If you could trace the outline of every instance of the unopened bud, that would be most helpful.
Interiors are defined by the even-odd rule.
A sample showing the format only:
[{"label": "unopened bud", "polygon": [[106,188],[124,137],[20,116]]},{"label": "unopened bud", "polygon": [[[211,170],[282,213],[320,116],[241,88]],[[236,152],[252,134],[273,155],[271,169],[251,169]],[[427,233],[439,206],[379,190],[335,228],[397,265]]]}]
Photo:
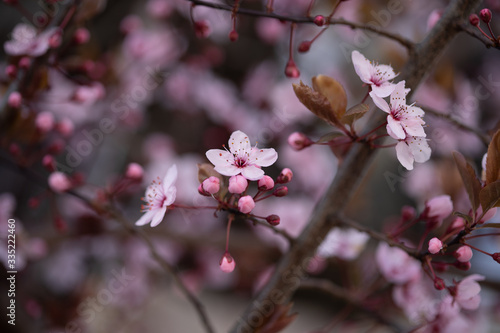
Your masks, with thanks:
[{"label": "unopened bud", "polygon": [[298,52],[303,53],[308,52],[310,48],[312,43],[311,41],[303,41],[299,46],[298,48]]},{"label": "unopened bud", "polygon": [[22,57],[19,61],[18,66],[19,68],[24,69],[28,69],[30,67],[31,63],[31,59],[28,57]]},{"label": "unopened bud", "polygon": [[436,277],[434,281],[434,286],[437,290],[441,290],[445,289],[446,286],[443,280],[444,279],[442,279],[438,277]]},{"label": "unopened bud", "polygon": [[442,250],[443,245],[442,241],[435,237],[429,241],[428,250],[431,254],[435,254]]},{"label": "unopened bud", "polygon": [[414,219],[416,215],[416,211],[414,207],[406,205],[402,207],[401,212],[401,219],[405,222],[410,221]]},{"label": "unopened bud", "polygon": [[234,42],[238,40],[239,36],[237,31],[233,29],[229,34],[229,37],[230,41]]},{"label": "unopened bud", "polygon": [[20,93],[16,91],[15,91],[11,93],[8,98],[8,104],[11,108],[15,108],[16,109],[20,107],[22,102],[22,97]]},{"label": "unopened bud", "polygon": [[325,24],[325,20],[324,16],[320,15],[318,15],[314,17],[314,20],[313,20],[316,25],[321,27],[322,26]]},{"label": "unopened bud", "polygon": [[229,180],[228,190],[230,193],[239,194],[243,193],[247,188],[248,186],[248,182],[246,178],[240,175],[235,175],[237,176],[231,176]]},{"label": "unopened bud", "polygon": [[85,28],[78,28],[75,32],[73,36],[73,41],[77,44],[83,44],[89,41],[90,37],[90,32]]},{"label": "unopened bud", "polygon": [[211,196],[209,192],[205,191],[202,184],[201,183],[198,187],[198,192],[200,195],[207,196]]},{"label": "unopened bud", "polygon": [[469,21],[471,25],[476,26],[478,26],[480,21],[478,15],[474,14],[471,14],[469,17]]},{"label": "unopened bud", "polygon": [[277,183],[283,184],[287,183],[291,181],[293,176],[293,172],[288,168],[284,168],[281,172],[279,176],[277,178]]},{"label": "unopened bud", "polygon": [[480,17],[483,22],[488,23],[490,22],[492,17],[492,14],[490,10],[491,9],[485,8],[480,11]]},{"label": "unopened bud", "polygon": [[53,156],[51,155],[45,155],[42,159],[42,164],[47,170],[51,172],[55,171],[55,161]]},{"label": "unopened bud", "polygon": [[211,33],[211,29],[209,25],[208,21],[202,20],[203,21],[198,21],[194,22],[194,27],[195,33],[198,38],[207,38]]},{"label": "unopened bud", "polygon": [[471,267],[471,263],[469,262],[462,262],[456,261],[458,262],[455,262],[454,266],[458,269],[465,271],[469,270]]},{"label": "unopened bud", "polygon": [[297,78],[300,76],[300,72],[294,61],[291,59],[290,59],[287,64],[285,68],[285,75],[290,78]]},{"label": "unopened bud", "polygon": [[241,197],[238,201],[238,210],[243,213],[246,214],[250,213],[255,207],[255,203],[252,197],[248,195]]},{"label": "unopened bud", "polygon": [[48,179],[48,183],[51,189],[56,192],[60,193],[68,190],[72,187],[72,183],[68,176],[61,172],[58,171],[51,173]]},{"label": "unopened bud", "polygon": [[44,134],[50,131],[54,126],[55,121],[52,113],[48,111],[44,111],[39,113],[36,118],[35,121],[36,128],[43,134]]},{"label": "unopened bud", "polygon": [[218,192],[220,189],[220,180],[218,177],[212,176],[203,181],[202,184],[201,184],[204,191],[210,194],[214,194]]},{"label": "unopened bud", "polygon": [[130,163],[127,167],[125,174],[126,177],[135,181],[141,181],[143,177],[144,172],[143,167],[136,163]]},{"label": "unopened bud", "polygon": [[453,255],[460,262],[467,262],[472,258],[473,254],[473,253],[470,247],[466,245],[465,245],[463,246],[462,246],[455,251]]},{"label": "unopened bud", "polygon": [[280,222],[280,217],[277,215],[273,214],[266,217],[266,221],[270,224],[274,226],[278,225]]},{"label": "unopened bud", "polygon": [[219,263],[220,267],[221,270],[226,273],[231,273],[235,268],[235,261],[232,257],[228,252],[226,252],[221,259]]},{"label": "unopened bud", "polygon": [[277,197],[282,197],[287,195],[288,194],[288,190],[287,186],[279,186],[273,191],[273,195]]},{"label": "unopened bud", "polygon": [[271,189],[275,186],[274,181],[270,176],[264,175],[258,182],[258,189],[261,191],[266,191]]},{"label": "unopened bud", "polygon": [[17,73],[17,67],[14,65],[8,65],[5,70],[5,74],[10,78],[12,79],[16,77]]},{"label": "unopened bud", "polygon": [[288,144],[294,149],[298,151],[303,149],[313,144],[314,142],[308,138],[305,134],[298,132],[293,132],[288,138]]},{"label": "unopened bud", "polygon": [[494,253],[493,252],[492,257],[497,263],[500,263],[500,252],[496,252],[498,253]]}]

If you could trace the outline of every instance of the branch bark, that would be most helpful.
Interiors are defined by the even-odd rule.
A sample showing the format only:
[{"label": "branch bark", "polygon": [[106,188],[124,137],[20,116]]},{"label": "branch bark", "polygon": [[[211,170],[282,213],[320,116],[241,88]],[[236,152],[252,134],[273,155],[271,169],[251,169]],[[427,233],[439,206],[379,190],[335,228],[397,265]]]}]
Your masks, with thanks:
[{"label": "branch bark", "polygon": [[[270,305],[284,304],[289,301],[305,275],[305,269],[309,261],[313,256],[317,248],[332,227],[340,223],[342,211],[350,201],[375,154],[375,150],[366,145],[355,145],[345,159],[332,183],[321,201],[317,204],[306,228],[286,255],[282,258],[270,280],[253,302],[249,306],[231,330],[232,333],[255,332],[255,329],[271,315]],[[414,91],[436,62],[441,53],[459,31],[457,24],[466,20],[468,16],[481,2],[480,0],[454,0],[449,6],[441,19],[425,39],[416,46],[402,72],[401,79],[406,79],[406,86]],[[371,120],[368,128],[383,121],[384,116],[381,112]]]}]

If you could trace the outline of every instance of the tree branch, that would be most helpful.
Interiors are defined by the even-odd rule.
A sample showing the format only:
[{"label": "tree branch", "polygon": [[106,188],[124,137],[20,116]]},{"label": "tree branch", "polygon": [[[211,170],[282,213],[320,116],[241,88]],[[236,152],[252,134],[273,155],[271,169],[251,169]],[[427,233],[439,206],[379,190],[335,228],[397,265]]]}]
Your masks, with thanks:
[{"label": "tree branch", "polygon": [[[342,18],[336,19],[331,18],[328,24],[331,25],[344,25],[354,29],[359,29],[373,32],[389,39],[391,39],[399,43],[405,47],[411,52],[415,45],[412,41],[402,36],[371,25],[357,23],[348,21]],[[314,24],[314,18],[310,17],[292,17],[271,12],[267,12],[243,8],[238,8],[236,11],[237,14],[250,16],[271,18],[294,23],[305,23]],[[224,4],[214,3],[208,1],[198,0],[186,0],[193,4],[221,10],[233,12],[233,6]]]},{"label": "tree branch", "polygon": [[499,41],[495,42],[491,40],[485,36],[475,27],[470,24],[471,23],[466,22],[466,23],[459,24],[458,27],[464,32],[468,34],[482,43],[488,48],[494,48],[500,50],[500,43]]},{"label": "tree branch", "polygon": [[[309,261],[313,256],[317,248],[332,227],[342,222],[340,216],[354,194],[374,155],[375,150],[366,145],[354,145],[337,172],[336,176],[323,198],[316,206],[307,226],[286,255],[282,258],[270,280],[236,323],[231,332],[236,333],[256,331],[253,319],[258,314],[263,321],[271,314],[264,309],[269,309],[269,304],[283,304],[288,301],[301,283],[294,282],[302,277]],[[401,79],[406,80],[406,86],[414,91],[433,66],[444,49],[456,35],[459,31],[456,26],[457,22],[464,21],[473,10],[480,4],[481,0],[454,0],[426,38],[416,46],[415,51],[410,53],[410,57],[402,72]],[[367,126],[367,129],[383,121],[384,115],[376,114]],[[280,295],[279,299],[276,295]]]}]

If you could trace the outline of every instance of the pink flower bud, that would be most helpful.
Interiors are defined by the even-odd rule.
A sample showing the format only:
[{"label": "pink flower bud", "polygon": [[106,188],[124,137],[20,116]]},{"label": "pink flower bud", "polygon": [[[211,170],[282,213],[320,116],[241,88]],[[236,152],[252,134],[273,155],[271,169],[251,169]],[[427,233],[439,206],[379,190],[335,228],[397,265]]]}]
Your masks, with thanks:
[{"label": "pink flower bud", "polygon": [[17,67],[14,65],[8,65],[5,70],[5,74],[10,78],[12,79],[16,77],[17,73]]},{"label": "pink flower bud", "polygon": [[316,25],[321,27],[322,26],[325,24],[325,20],[324,16],[320,15],[318,15],[314,17],[314,20],[313,20]]},{"label": "pink flower bud", "polygon": [[287,186],[279,186],[273,191],[273,195],[277,197],[282,197],[287,195],[288,194],[288,190]]},{"label": "pink flower bud", "polygon": [[471,25],[476,26],[480,25],[479,24],[479,19],[478,15],[474,14],[471,14],[469,17],[469,21]]},{"label": "pink flower bud", "polygon": [[36,118],[35,121],[36,128],[42,133],[46,133],[50,131],[54,126],[54,119],[53,114],[47,111],[45,111],[39,113]]},{"label": "pink flower bud", "polygon": [[414,207],[405,205],[405,206],[402,207],[401,212],[401,220],[405,222],[410,221],[414,219],[416,215],[416,211]]},{"label": "pink flower bud", "polygon": [[210,196],[210,193],[206,192],[204,189],[202,184],[201,183],[198,187],[198,193],[201,195],[206,196]]},{"label": "pink flower bud", "polygon": [[229,38],[231,42],[234,42],[238,40],[239,36],[237,31],[233,29],[229,34]]},{"label": "pink flower bud", "polygon": [[433,224],[429,227],[438,227],[441,223],[443,219],[447,217],[452,213],[453,209],[453,204],[449,195],[442,195],[433,198],[427,201],[425,205],[426,207],[422,217],[428,220],[428,224]]},{"label": "pink flower bud", "polygon": [[212,176],[203,181],[202,184],[203,190],[210,194],[214,194],[217,193],[220,189],[220,180],[218,177]]},{"label": "pink flower bud", "polygon": [[77,44],[83,44],[88,42],[90,38],[90,32],[85,28],[78,28],[75,32],[73,36],[73,41]]},{"label": "pink flower bud", "polygon": [[227,273],[231,273],[235,268],[235,261],[232,257],[227,251],[221,259],[219,265],[220,263],[220,268],[223,272]]},{"label": "pink flower bud", "polygon": [[18,66],[19,68],[24,69],[28,69],[30,67],[31,63],[31,59],[28,57],[22,57],[19,61]]},{"label": "pink flower bud", "polygon": [[285,68],[285,75],[290,78],[297,78],[300,76],[300,72],[298,68],[292,59],[290,59],[287,63],[286,67]]},{"label": "pink flower bud", "polygon": [[194,23],[194,27],[195,33],[198,38],[206,38],[211,34],[212,30],[208,22],[209,21],[203,20],[199,21],[197,21]]},{"label": "pink flower bud", "polygon": [[72,184],[70,180],[67,175],[61,172],[57,171],[52,173],[51,173],[48,179],[48,183],[51,189],[56,192],[60,193],[69,190],[72,186]]},{"label": "pink flower bud", "polygon": [[61,31],[57,31],[49,37],[48,43],[51,48],[56,48],[60,46],[62,42],[62,33]]},{"label": "pink flower bud", "polygon": [[303,53],[308,52],[312,44],[312,42],[310,41],[302,41],[298,48],[298,52]]},{"label": "pink flower bud", "polygon": [[288,168],[284,168],[281,172],[279,176],[277,178],[277,183],[283,184],[291,181],[293,177],[293,172]]},{"label": "pink flower bud", "polygon": [[241,197],[238,201],[238,207],[239,211],[245,214],[247,214],[251,212],[254,208],[255,207],[255,203],[252,197],[248,195]]},{"label": "pink flower bud", "polygon": [[127,167],[125,174],[126,177],[133,180],[137,181],[141,181],[143,177],[144,172],[143,167],[136,163],[130,163]]},{"label": "pink flower bud", "polygon": [[434,286],[437,290],[441,290],[445,289],[446,286],[444,280],[438,277],[436,277],[434,281]]},{"label": "pink flower bud", "polygon": [[15,91],[11,93],[8,98],[8,105],[11,107],[16,109],[20,107],[22,102],[22,97],[20,93],[16,91]]},{"label": "pink flower bud", "polygon": [[57,139],[58,140],[54,140],[49,146],[47,150],[48,153],[53,155],[57,155],[63,151],[65,145],[64,141]]},{"label": "pink flower bud", "polygon": [[442,241],[435,237],[429,241],[428,251],[432,254],[435,254],[439,252],[442,248],[443,244]]},{"label": "pink flower bud", "polygon": [[497,263],[500,263],[500,252],[496,252],[498,253],[494,253],[493,252],[492,257]]},{"label": "pink flower bud", "polygon": [[71,135],[73,133],[74,129],[74,125],[72,121],[68,118],[64,118],[56,124],[56,130],[64,136],[67,137]]},{"label": "pink flower bud", "polygon": [[288,144],[294,149],[298,151],[303,149],[313,144],[313,141],[308,138],[305,134],[297,132],[293,132],[288,138]]},{"label": "pink flower bud", "polygon": [[467,262],[472,258],[473,254],[473,253],[470,247],[465,245],[457,249],[454,254],[455,258],[460,262]]},{"label": "pink flower bud", "polygon": [[51,155],[45,155],[42,159],[42,164],[47,170],[51,172],[55,171],[55,161],[53,156]]},{"label": "pink flower bud", "polygon": [[471,263],[469,262],[461,262],[457,261],[454,265],[455,268],[465,271],[469,270],[471,267]]},{"label": "pink flower bud", "polygon": [[275,186],[274,181],[270,176],[264,175],[258,182],[258,189],[262,191],[266,191],[271,189]]},{"label": "pink flower bud", "polygon": [[273,214],[266,217],[266,221],[270,224],[274,226],[278,225],[280,222],[280,217],[277,215]]},{"label": "pink flower bud", "polygon": [[248,185],[248,182],[246,178],[240,175],[235,175],[237,176],[231,176],[229,180],[229,183],[228,190],[230,193],[239,194],[243,193],[246,189]]},{"label": "pink flower bud", "polygon": [[480,11],[480,17],[483,22],[488,23],[490,22],[492,17],[492,14],[490,10],[491,9],[485,8]]},{"label": "pink flower bud", "polygon": [[[497,207],[496,207],[489,209],[481,218],[481,219],[477,222],[481,224],[489,220],[495,216],[497,212]],[[483,211],[482,212],[482,207],[480,206],[477,211],[476,216],[478,217],[482,215]]]},{"label": "pink flower bud", "polygon": [[447,230],[447,233],[457,233],[464,229],[465,225],[465,221],[463,218],[457,217],[450,225]]}]

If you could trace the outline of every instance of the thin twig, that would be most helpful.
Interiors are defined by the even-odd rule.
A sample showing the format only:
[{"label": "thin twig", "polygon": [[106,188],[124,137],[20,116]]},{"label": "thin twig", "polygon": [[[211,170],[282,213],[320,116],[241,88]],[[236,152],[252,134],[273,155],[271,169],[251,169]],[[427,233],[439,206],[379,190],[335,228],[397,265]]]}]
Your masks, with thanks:
[{"label": "thin twig", "polygon": [[468,34],[478,40],[482,43],[488,48],[492,48],[499,49],[500,51],[500,43],[498,40],[495,42],[485,36],[476,28],[469,23],[467,21],[466,23],[462,23],[458,25],[459,29],[464,32]]},{"label": "thin twig", "polygon": [[481,131],[471,126],[465,124],[451,114],[446,114],[425,106],[420,106],[427,114],[444,119],[450,123],[458,128],[472,133],[478,137],[487,147],[491,141],[489,136],[485,134]]},{"label": "thin twig", "polygon": [[272,230],[273,232],[282,236],[286,239],[287,239],[291,246],[295,242],[295,238],[289,234],[286,230],[276,228],[268,223],[256,218],[250,217],[246,218],[251,221],[255,224],[257,224]]},{"label": "thin twig", "polygon": [[[393,40],[399,43],[405,47],[410,51],[412,51],[415,45],[412,41],[398,34],[390,32],[372,25],[357,23],[346,20],[342,18],[336,19],[331,18],[327,24],[334,25],[343,25],[348,26],[353,29],[359,29],[373,32],[385,37]],[[244,8],[239,8],[236,12],[236,14],[259,17],[266,17],[294,23],[307,23],[314,24],[314,18],[310,17],[294,17],[277,14],[273,12],[260,11]],[[233,6],[229,5],[200,0],[186,0],[193,4],[226,11],[233,11]]]}]

